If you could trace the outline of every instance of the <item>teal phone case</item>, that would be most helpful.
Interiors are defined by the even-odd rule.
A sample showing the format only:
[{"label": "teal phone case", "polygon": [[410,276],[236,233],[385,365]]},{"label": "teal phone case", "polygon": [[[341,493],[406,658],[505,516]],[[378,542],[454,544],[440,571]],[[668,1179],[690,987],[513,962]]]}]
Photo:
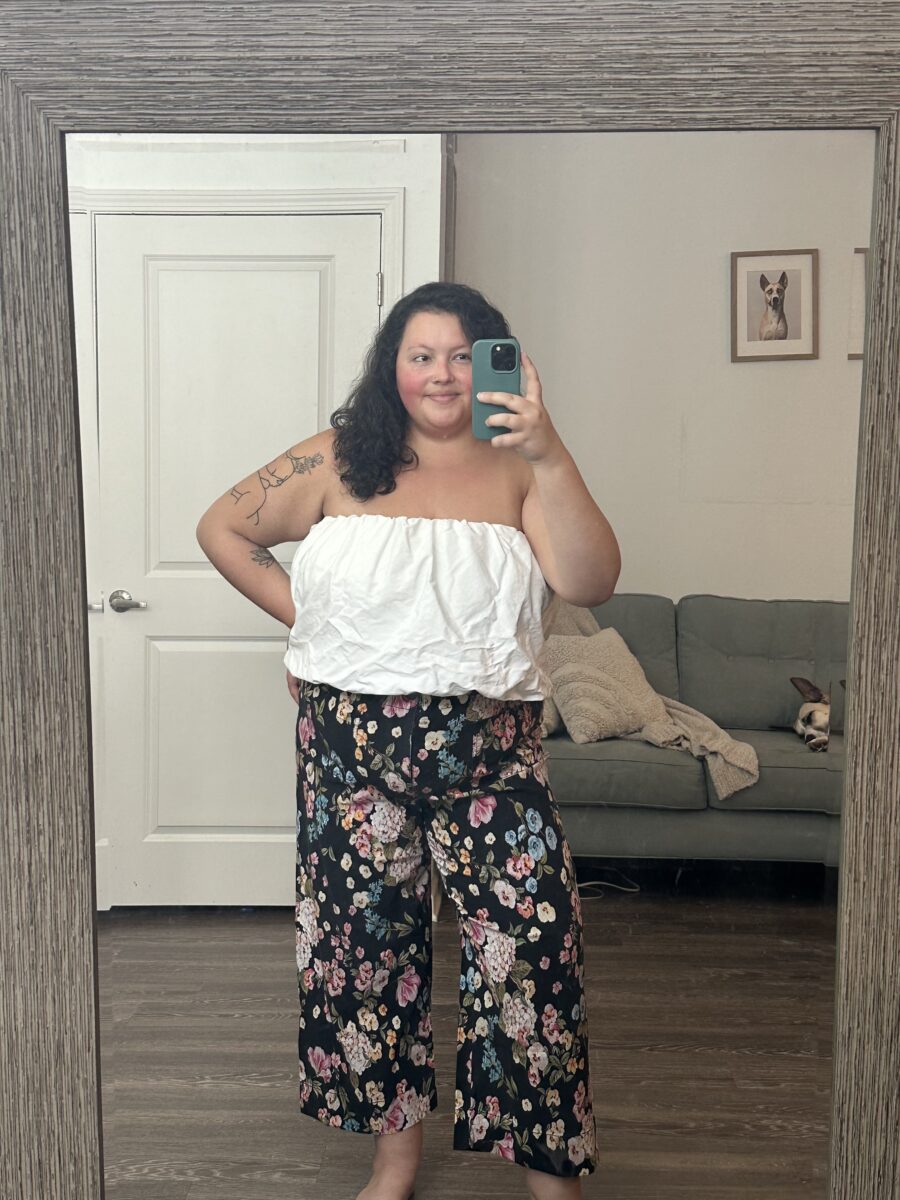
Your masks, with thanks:
[{"label": "teal phone case", "polygon": [[[479,391],[494,391],[521,394],[520,379],[521,371],[519,342],[514,338],[479,339],[472,344],[472,428],[474,436],[480,440],[489,440],[496,435],[512,432],[507,426],[500,424],[486,425],[486,418],[501,412],[509,412],[508,406],[478,401],[475,397]],[[513,344],[516,348],[516,364],[512,371],[497,371],[491,367],[491,347],[500,344]]]}]

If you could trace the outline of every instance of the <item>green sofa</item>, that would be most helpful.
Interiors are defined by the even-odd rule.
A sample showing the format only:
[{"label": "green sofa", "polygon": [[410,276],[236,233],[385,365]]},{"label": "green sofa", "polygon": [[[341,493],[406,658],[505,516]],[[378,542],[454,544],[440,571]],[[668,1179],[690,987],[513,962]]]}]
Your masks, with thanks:
[{"label": "green sofa", "polygon": [[[704,760],[688,752],[618,737],[576,745],[563,728],[544,737],[549,779],[573,854],[590,857],[802,861],[838,867],[844,754],[842,733],[846,694],[838,680],[846,677],[849,604],[835,601],[745,599],[697,593],[674,600],[653,594],[623,593],[590,610],[601,628],[614,626],[639,662],[653,690],[703,712],[736,739],[753,744],[759,759],[759,781],[720,801],[711,785]],[[768,728],[793,725],[803,700],[789,678],[803,676],[826,688],[832,683],[829,749],[813,753],[793,730]]]}]

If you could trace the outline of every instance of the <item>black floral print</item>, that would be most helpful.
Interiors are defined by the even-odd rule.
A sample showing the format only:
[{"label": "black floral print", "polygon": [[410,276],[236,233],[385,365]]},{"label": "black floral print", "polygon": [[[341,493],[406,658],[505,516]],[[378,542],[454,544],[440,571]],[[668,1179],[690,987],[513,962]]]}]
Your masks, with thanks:
[{"label": "black floral print", "polygon": [[493,1154],[559,1176],[587,1175],[596,1169],[595,1129],[588,1059],[588,1026],[583,987],[582,917],[574,865],[547,776],[540,734],[543,701],[489,699],[476,691],[457,696],[363,694],[301,680],[296,731],[297,791],[296,950],[301,1013],[298,1039],[300,1111],[331,1125],[367,1134],[401,1131],[437,1107],[431,1019],[431,923],[430,862],[434,859],[458,914],[461,953],[453,1148]]}]

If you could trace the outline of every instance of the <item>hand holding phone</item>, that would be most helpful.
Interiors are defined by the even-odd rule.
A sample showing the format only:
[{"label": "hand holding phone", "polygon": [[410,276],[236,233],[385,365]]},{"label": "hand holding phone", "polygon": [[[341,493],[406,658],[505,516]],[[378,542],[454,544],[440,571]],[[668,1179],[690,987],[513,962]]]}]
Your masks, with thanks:
[{"label": "hand holding phone", "polygon": [[486,425],[486,418],[501,411],[509,411],[506,406],[476,400],[478,392],[489,391],[521,394],[520,373],[520,348],[517,339],[513,338],[478,339],[472,346],[472,428],[474,436],[480,440],[489,440],[497,435],[511,432],[510,428],[502,424]]}]

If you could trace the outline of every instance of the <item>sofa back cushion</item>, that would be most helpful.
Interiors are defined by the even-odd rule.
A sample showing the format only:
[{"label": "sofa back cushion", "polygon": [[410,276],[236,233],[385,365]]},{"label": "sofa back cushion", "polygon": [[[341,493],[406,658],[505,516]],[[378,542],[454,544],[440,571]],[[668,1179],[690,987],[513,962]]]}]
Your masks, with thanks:
[{"label": "sofa back cushion", "polygon": [[680,700],[677,665],[675,604],[671,598],[652,594],[632,593],[613,594],[604,604],[593,607],[591,611],[601,628],[612,627],[620,634],[631,652],[638,659],[650,685],[658,694]]},{"label": "sofa back cushion", "polygon": [[843,731],[846,692],[838,680],[846,678],[849,602],[778,599],[746,599],[705,594],[693,594],[682,597],[676,604],[677,659],[682,702],[706,714],[723,728],[768,729],[769,725],[791,726],[804,699],[790,681],[791,676],[805,677],[826,690],[831,683],[831,730]]}]

